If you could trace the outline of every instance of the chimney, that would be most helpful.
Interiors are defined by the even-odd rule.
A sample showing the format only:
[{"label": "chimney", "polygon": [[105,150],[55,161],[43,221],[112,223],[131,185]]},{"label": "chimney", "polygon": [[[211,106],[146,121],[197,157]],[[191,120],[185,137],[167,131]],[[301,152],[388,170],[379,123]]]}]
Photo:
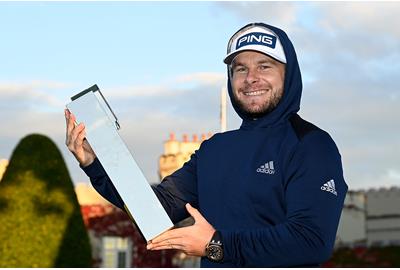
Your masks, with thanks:
[{"label": "chimney", "polygon": [[197,134],[193,134],[193,135],[192,139],[193,137],[193,142],[198,142],[198,138]]},{"label": "chimney", "polygon": [[172,132],[171,131],[169,141],[175,141],[175,134],[176,133]]},{"label": "chimney", "polygon": [[188,135],[187,134],[183,134],[183,142],[188,142]]}]

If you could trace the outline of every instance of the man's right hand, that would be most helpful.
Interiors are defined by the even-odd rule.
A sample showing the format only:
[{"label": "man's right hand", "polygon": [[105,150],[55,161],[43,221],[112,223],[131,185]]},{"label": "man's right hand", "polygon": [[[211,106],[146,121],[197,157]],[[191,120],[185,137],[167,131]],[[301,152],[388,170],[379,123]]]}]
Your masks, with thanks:
[{"label": "man's right hand", "polygon": [[92,163],[96,157],[94,152],[89,144],[85,139],[86,133],[84,124],[80,123],[79,125],[75,125],[75,121],[76,119],[74,115],[67,109],[65,109],[66,127],[66,144],[69,150],[71,151],[82,167],[86,167]]}]

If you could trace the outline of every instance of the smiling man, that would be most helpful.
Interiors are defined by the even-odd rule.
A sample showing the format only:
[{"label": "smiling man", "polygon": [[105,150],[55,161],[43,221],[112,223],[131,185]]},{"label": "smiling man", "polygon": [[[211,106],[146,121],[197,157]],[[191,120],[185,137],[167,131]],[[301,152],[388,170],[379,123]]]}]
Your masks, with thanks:
[{"label": "smiling man", "polygon": [[256,118],[261,117],[274,109],[279,102],[283,94],[284,88],[284,83],[285,65],[262,53],[251,51],[240,52],[232,61],[231,68],[231,79],[234,101],[239,107],[242,112],[252,117]]},{"label": "smiling man", "polygon": [[[261,23],[251,23],[235,33],[228,43],[228,53],[224,60],[228,68],[228,91],[234,108],[243,121],[239,129],[218,134],[203,142],[201,146],[181,168],[166,178],[153,189],[174,223],[191,215],[196,222],[191,226],[169,230],[156,238],[147,245],[148,250],[179,249],[190,255],[201,256],[201,267],[262,267],[317,266],[329,258],[333,248],[339,220],[347,188],[344,179],[339,151],[329,134],[298,116],[302,89],[301,75],[294,48],[285,32],[275,27]],[[67,129],[67,143],[98,192],[122,209],[123,203],[97,158],[84,139],[85,129],[83,124],[74,127],[75,117],[66,111]]]}]

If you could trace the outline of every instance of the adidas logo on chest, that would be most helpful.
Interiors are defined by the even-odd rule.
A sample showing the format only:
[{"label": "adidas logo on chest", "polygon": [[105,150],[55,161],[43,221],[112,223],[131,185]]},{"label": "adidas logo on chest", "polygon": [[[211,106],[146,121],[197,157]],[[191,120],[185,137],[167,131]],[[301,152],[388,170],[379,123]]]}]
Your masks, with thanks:
[{"label": "adidas logo on chest", "polygon": [[260,166],[260,167],[255,171],[259,173],[270,174],[275,174],[275,171],[273,161],[270,161],[266,163],[265,164]]}]

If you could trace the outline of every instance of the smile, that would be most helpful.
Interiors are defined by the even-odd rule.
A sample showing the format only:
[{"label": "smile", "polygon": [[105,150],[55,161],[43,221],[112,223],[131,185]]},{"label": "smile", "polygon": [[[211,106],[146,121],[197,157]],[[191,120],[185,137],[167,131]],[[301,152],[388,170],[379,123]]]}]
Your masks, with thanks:
[{"label": "smile", "polygon": [[244,92],[242,93],[246,96],[255,96],[262,95],[268,91],[265,90],[259,90],[255,91]]}]

